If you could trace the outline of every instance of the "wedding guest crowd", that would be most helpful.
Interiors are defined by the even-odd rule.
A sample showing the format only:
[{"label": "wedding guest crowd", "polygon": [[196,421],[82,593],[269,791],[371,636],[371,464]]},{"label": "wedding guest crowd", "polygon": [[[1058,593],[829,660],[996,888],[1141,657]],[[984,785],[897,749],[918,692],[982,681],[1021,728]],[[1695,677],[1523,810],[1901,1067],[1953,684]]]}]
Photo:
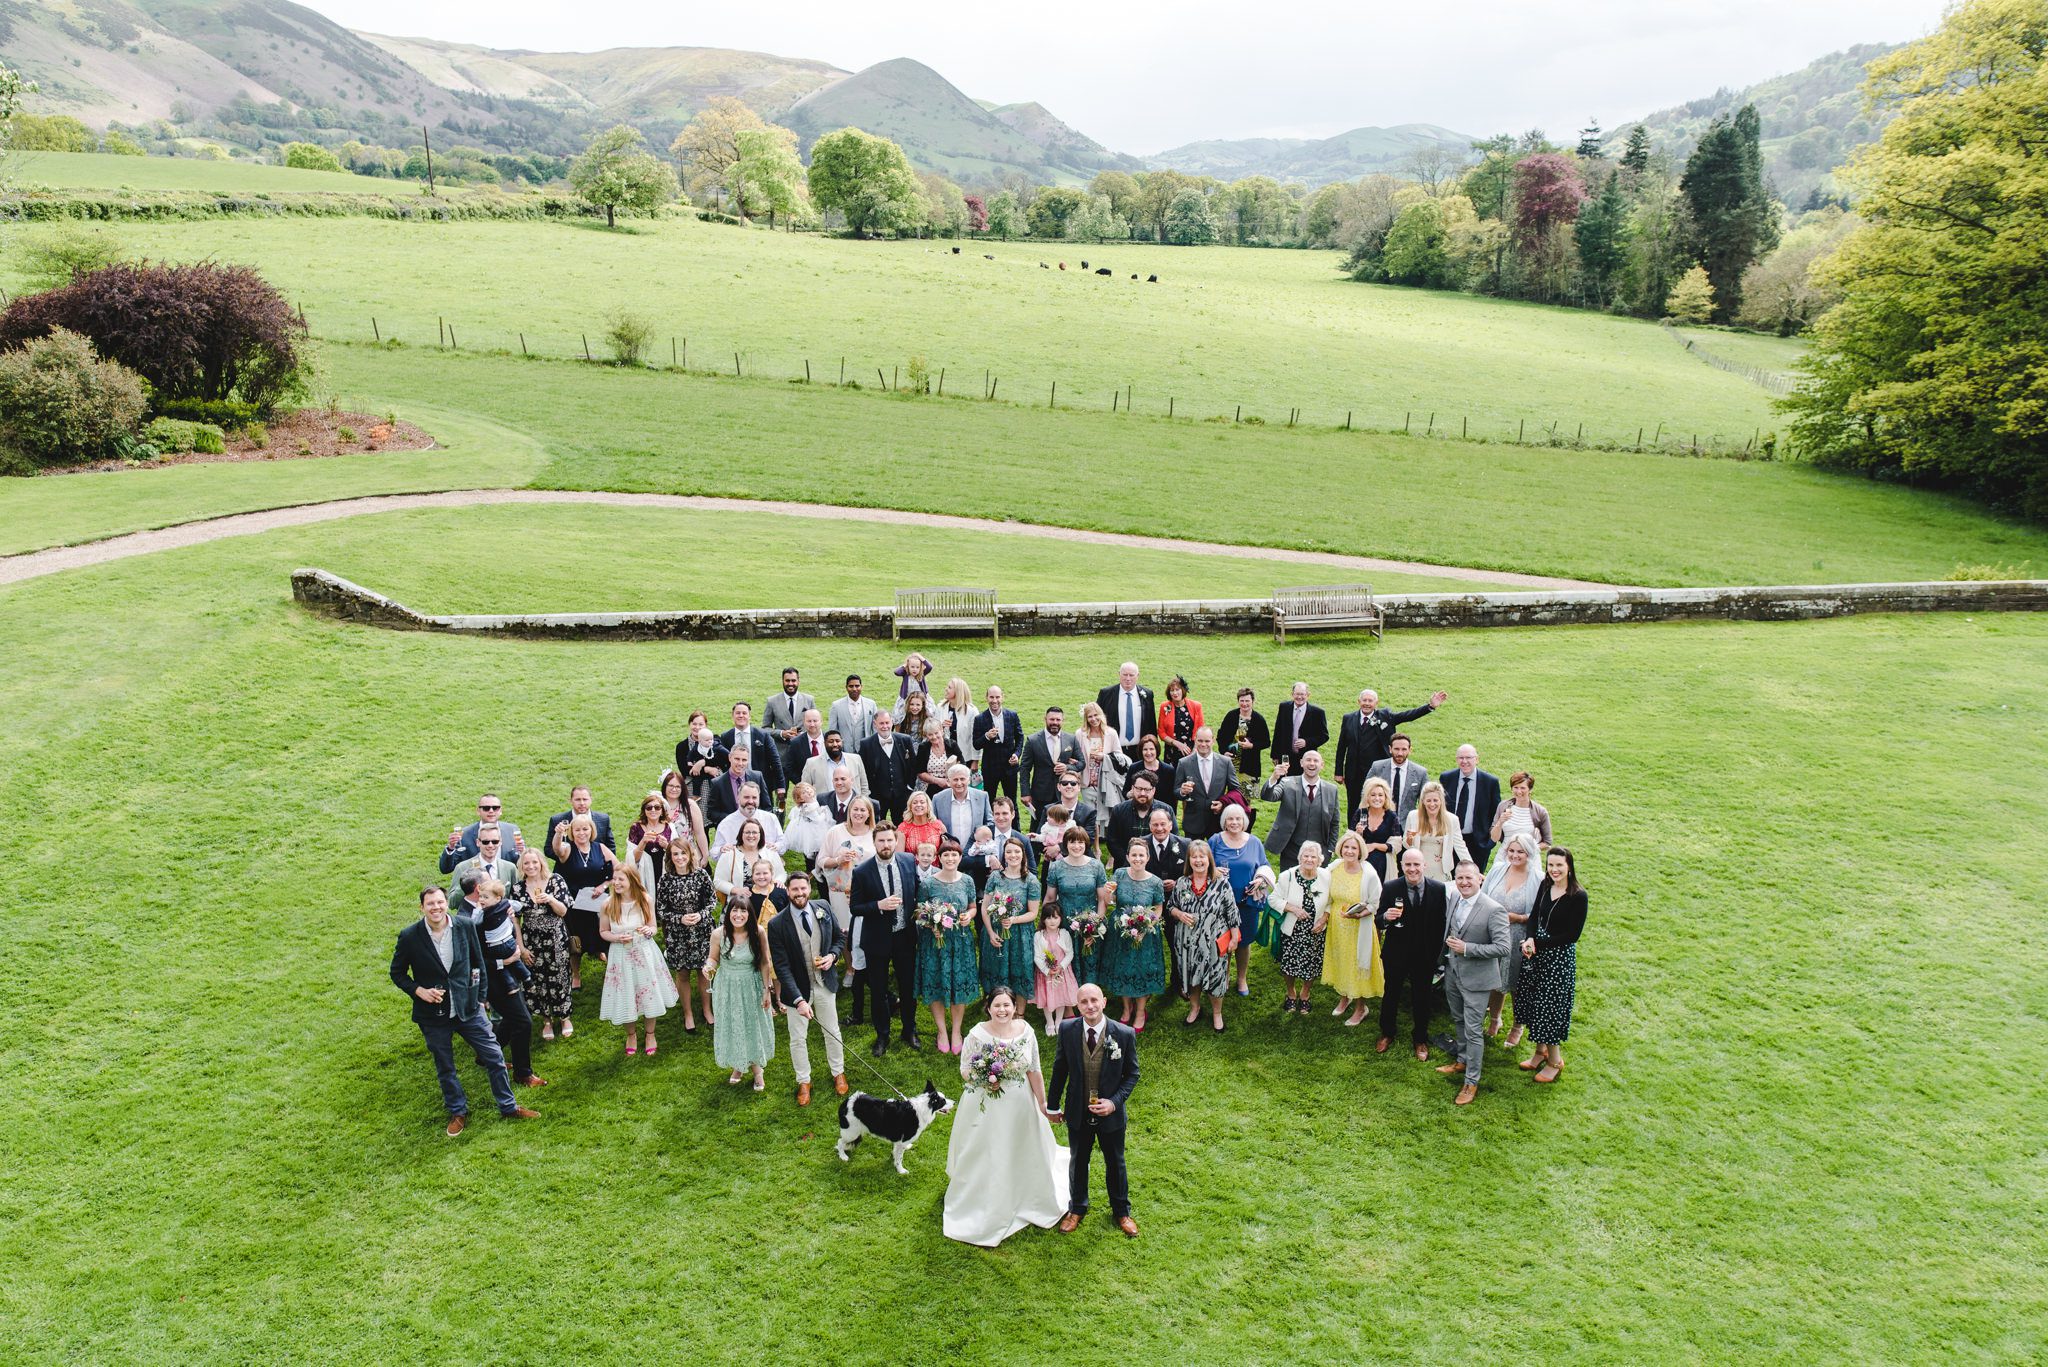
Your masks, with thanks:
[{"label": "wedding guest crowd", "polygon": [[1535,1050],[1517,1065],[1545,1085],[1562,1075],[1588,897],[1525,768],[1501,785],[1468,742],[1433,776],[1404,728],[1447,704],[1441,690],[1410,710],[1389,709],[1369,687],[1339,722],[1329,767],[1330,722],[1297,680],[1268,724],[1249,685],[1228,691],[1236,706],[1207,710],[1180,674],[1156,697],[1134,661],[1074,713],[1051,704],[1028,734],[1000,685],[979,693],[914,652],[895,668],[895,699],[872,700],[857,673],[823,710],[792,666],[760,708],[734,702],[722,734],[695,710],[619,842],[583,783],[530,845],[495,791],[477,799],[475,820],[450,827],[415,921],[399,934],[389,976],[412,1000],[455,1135],[468,1115],[451,1045],[459,1034],[484,1068],[501,1114],[532,1119],[512,1089],[547,1085],[532,1067],[534,1047],[569,1040],[586,958],[603,962],[596,1017],[622,1029],[626,1057],[657,1056],[657,1023],[675,1011],[693,1036],[701,1016],[728,1081],[765,1092],[780,1019],[799,1107],[813,1102],[813,1033],[834,1093],[846,1094],[847,1029],[871,1030],[870,1055],[924,1048],[922,1006],[938,1053],[962,1050],[969,1011],[999,995],[1040,1014],[1050,1037],[1090,983],[1117,1001],[1116,1020],[1142,1033],[1184,1002],[1181,1024],[1225,1031],[1227,998],[1249,996],[1251,947],[1263,946],[1280,969],[1282,1020],[1312,1014],[1318,988],[1332,989],[1332,1016],[1358,1028],[1378,1003],[1375,1053],[1388,1053],[1405,1013],[1413,1057],[1429,1060],[1437,1011],[1449,1013],[1458,1106],[1478,1095],[1489,1038]]}]

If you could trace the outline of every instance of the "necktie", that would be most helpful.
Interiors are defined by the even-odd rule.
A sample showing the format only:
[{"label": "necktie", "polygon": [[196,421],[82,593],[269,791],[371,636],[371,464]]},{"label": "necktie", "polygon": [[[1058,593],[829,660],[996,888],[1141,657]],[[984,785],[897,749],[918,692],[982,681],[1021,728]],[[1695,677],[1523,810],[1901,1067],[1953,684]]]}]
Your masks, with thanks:
[{"label": "necktie", "polygon": [[1392,778],[1391,791],[1393,808],[1398,813],[1400,802],[1400,794],[1403,766],[1394,766],[1392,770]]},{"label": "necktie", "polygon": [[1293,735],[1299,741],[1305,716],[1305,707],[1296,707],[1293,712]]},{"label": "necktie", "polygon": [[1090,1026],[1087,1032],[1087,1047],[1091,1052],[1095,1050],[1097,1046],[1097,1040],[1096,1027]]},{"label": "necktie", "polygon": [[1134,693],[1127,691],[1124,695],[1124,737],[1127,743],[1137,736],[1137,724],[1135,718],[1135,710]]},{"label": "necktie", "polygon": [[1313,782],[1306,786],[1306,793],[1307,801],[1310,806],[1314,805],[1316,798],[1316,786]]},{"label": "necktie", "polygon": [[807,903],[801,910],[801,924],[804,936],[807,941],[811,940],[815,934],[815,928],[813,919]]},{"label": "necktie", "polygon": [[1460,799],[1462,810],[1462,830],[1468,834],[1473,830],[1473,816],[1472,809],[1475,785],[1470,777],[1461,775]]}]

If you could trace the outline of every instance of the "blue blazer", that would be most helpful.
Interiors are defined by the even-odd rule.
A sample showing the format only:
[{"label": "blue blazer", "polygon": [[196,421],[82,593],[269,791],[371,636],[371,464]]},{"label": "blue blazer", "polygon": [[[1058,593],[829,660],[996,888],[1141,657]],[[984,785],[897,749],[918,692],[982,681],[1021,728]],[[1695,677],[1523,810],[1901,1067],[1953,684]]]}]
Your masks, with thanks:
[{"label": "blue blazer", "polygon": [[[423,916],[398,934],[390,969],[391,982],[412,1002],[412,1018],[416,1024],[443,1023],[468,1019],[478,1013],[486,986],[486,961],[476,926],[464,917],[451,914],[452,953],[450,966],[444,970]],[[440,1003],[423,1002],[415,993],[415,987],[447,989]]]},{"label": "blue blazer", "polygon": [[[849,911],[855,922],[856,942],[871,961],[888,956],[893,942],[895,913],[877,905],[885,895],[877,856],[856,865],[849,886]],[[915,855],[899,852],[893,857],[896,868],[898,892],[905,900],[905,908],[914,907],[917,897],[918,879]]]}]

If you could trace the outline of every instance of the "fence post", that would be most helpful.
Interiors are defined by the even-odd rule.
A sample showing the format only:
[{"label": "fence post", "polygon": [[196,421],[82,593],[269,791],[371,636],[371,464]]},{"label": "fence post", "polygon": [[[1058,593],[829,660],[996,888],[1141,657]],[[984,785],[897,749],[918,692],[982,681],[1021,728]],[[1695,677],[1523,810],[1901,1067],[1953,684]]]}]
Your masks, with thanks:
[{"label": "fence post", "polygon": [[999,384],[999,376],[991,380],[989,394],[989,400],[993,401],[996,394],[996,389]]},{"label": "fence post", "polygon": [[524,338],[523,331],[518,334],[523,358],[528,355],[528,349]]},{"label": "fence post", "polygon": [[878,365],[877,370],[879,388],[887,389],[887,381],[880,367]]},{"label": "fence post", "polygon": [[1410,433],[1412,420],[1412,411],[1404,412],[1404,435]]},{"label": "fence post", "polygon": [[1349,431],[1352,425],[1352,410],[1347,410],[1346,420],[1344,426],[1344,430]]},{"label": "fence post", "polygon": [[899,387],[900,366],[892,366],[891,372],[890,391],[895,392]]},{"label": "fence post", "polygon": [[446,327],[445,318],[441,318],[437,317],[437,322],[439,326],[439,332],[440,340],[438,345],[445,348],[446,344]]},{"label": "fence post", "polygon": [[1524,440],[1526,427],[1526,417],[1518,421],[1517,445],[1524,444]]},{"label": "fence post", "polygon": [[681,346],[681,357],[680,364],[681,368],[687,371],[687,339],[683,338]]},{"label": "fence post", "polygon": [[942,367],[941,373],[939,377],[937,395],[939,397],[943,397],[943,389],[946,372],[945,367]]},{"label": "fence post", "polygon": [[672,357],[672,367],[676,365],[678,360],[677,338],[672,335],[671,343]]},{"label": "fence post", "polygon": [[1048,407],[1052,408],[1056,406],[1056,380],[1051,382]]},{"label": "fence post", "polygon": [[1242,407],[1240,403],[1236,408],[1235,414],[1233,420],[1234,423],[1241,422],[1241,415]]},{"label": "fence post", "polygon": [[582,339],[584,356],[587,363],[592,359],[589,348],[587,334],[582,334]]},{"label": "fence post", "polygon": [[811,366],[807,357],[804,362],[805,372],[805,382],[807,385],[811,383]]},{"label": "fence post", "polygon": [[1112,413],[1118,412],[1118,407],[1121,397],[1121,389],[1112,390]]},{"label": "fence post", "polygon": [[1469,437],[1469,416],[1463,416],[1461,419],[1461,439],[1465,439]]},{"label": "fence post", "polygon": [[1642,449],[1643,428],[1639,426],[1637,441],[1635,447],[1636,451],[1640,453]]},{"label": "fence post", "polygon": [[742,378],[740,353],[735,351],[735,378]]},{"label": "fence post", "polygon": [[1578,432],[1576,440],[1576,444],[1583,445],[1583,429],[1584,425],[1582,421],[1578,427]]},{"label": "fence post", "polygon": [[459,341],[456,337],[455,330],[451,324],[448,330],[450,344],[452,349],[459,349]]},{"label": "fence post", "polygon": [[1428,423],[1426,429],[1426,436],[1433,436],[1433,428],[1435,413],[1432,411],[1429,416]]},{"label": "fence post", "polygon": [[1169,419],[1174,416],[1175,399],[1170,395],[1169,402]]},{"label": "fence post", "polygon": [[373,340],[381,344],[381,337],[376,320],[373,315],[370,320],[373,327]]}]

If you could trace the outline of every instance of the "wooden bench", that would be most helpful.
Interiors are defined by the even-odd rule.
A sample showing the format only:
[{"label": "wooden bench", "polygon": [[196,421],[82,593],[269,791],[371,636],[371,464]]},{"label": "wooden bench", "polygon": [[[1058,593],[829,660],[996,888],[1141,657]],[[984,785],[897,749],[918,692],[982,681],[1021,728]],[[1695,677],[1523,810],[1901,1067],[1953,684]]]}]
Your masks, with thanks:
[{"label": "wooden bench", "polygon": [[1272,594],[1272,610],[1276,643],[1284,644],[1288,630],[1366,628],[1379,640],[1383,632],[1383,615],[1369,586],[1364,584],[1277,587]]},{"label": "wooden bench", "polygon": [[905,630],[955,632],[988,630],[994,642],[999,640],[995,589],[945,587],[896,590],[891,639],[899,639]]}]

